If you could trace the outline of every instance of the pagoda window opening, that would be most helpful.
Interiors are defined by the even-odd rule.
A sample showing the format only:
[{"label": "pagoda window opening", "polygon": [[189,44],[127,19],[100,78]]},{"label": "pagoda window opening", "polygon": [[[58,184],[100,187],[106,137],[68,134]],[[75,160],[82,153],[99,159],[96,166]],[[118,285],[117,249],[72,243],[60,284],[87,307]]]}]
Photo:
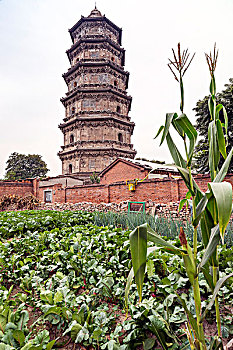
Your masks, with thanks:
[{"label": "pagoda window opening", "polygon": [[89,168],[90,170],[94,168],[95,168],[95,160],[94,159],[90,159],[89,162]]},{"label": "pagoda window opening", "polygon": [[73,85],[75,87],[77,87],[77,82],[75,81]]},{"label": "pagoda window opening", "polygon": [[73,143],[74,141],[74,135],[72,133],[70,136],[70,143]]},{"label": "pagoda window opening", "polygon": [[123,142],[123,137],[122,133],[118,133],[118,141]]},{"label": "pagoda window opening", "polygon": [[72,115],[76,114],[75,113],[75,107],[72,107],[71,112]]},{"label": "pagoda window opening", "polygon": [[112,56],[111,59],[114,63],[115,59],[114,56],[113,58]]},{"label": "pagoda window opening", "polygon": [[121,109],[119,105],[118,105],[116,109],[117,113],[121,113]]},{"label": "pagoda window opening", "polygon": [[72,168],[72,164],[69,164],[69,174],[71,174],[73,170]]},{"label": "pagoda window opening", "polygon": [[116,80],[114,80],[114,85],[116,88],[118,84]]}]

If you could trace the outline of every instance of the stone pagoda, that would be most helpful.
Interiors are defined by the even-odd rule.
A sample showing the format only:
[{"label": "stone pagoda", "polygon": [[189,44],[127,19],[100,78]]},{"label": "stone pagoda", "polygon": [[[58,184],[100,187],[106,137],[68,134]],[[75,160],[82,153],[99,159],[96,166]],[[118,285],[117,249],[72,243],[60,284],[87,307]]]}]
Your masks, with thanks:
[{"label": "stone pagoda", "polygon": [[63,76],[68,88],[66,95],[61,101],[65,108],[65,117],[59,127],[64,135],[64,145],[58,154],[62,162],[62,174],[73,174],[82,179],[88,179],[94,172],[98,173],[118,157],[134,159],[136,153],[131,142],[131,137],[135,124],[130,121],[129,113],[132,99],[127,93],[129,73],[124,70],[125,58],[125,51],[121,46],[121,40],[122,30],[103,15],[95,8],[88,17],[82,17],[69,31],[73,43],[67,53],[71,66]]}]

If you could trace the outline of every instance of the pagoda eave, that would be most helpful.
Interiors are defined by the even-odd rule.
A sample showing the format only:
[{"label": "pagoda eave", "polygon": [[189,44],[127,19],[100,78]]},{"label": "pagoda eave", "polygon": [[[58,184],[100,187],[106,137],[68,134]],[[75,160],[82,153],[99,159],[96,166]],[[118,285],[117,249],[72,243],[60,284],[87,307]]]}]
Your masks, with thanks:
[{"label": "pagoda eave", "polygon": [[58,126],[61,130],[68,126],[69,126],[78,122],[90,122],[97,121],[95,122],[102,121],[111,120],[120,124],[132,127],[133,128],[135,127],[135,123],[133,122],[120,119],[112,117],[113,116],[109,116],[105,117],[79,117],[67,122],[59,124],[59,126]]},{"label": "pagoda eave", "polygon": [[105,93],[110,93],[124,99],[129,101],[131,106],[132,97],[121,93],[111,88],[99,88],[98,90],[94,89],[77,88],[73,93],[66,97],[61,98],[60,100],[63,104],[73,98],[80,93],[83,97],[83,94],[87,93],[88,94],[90,93],[98,95],[98,94]]},{"label": "pagoda eave", "polygon": [[112,27],[119,32],[119,43],[121,46],[122,34],[122,29],[120,28],[107,18],[106,18],[104,14],[103,16],[99,17],[87,17],[81,16],[81,19],[70,29],[68,31],[70,34],[72,41],[73,42],[74,42],[74,38],[72,34],[82,23],[87,22],[95,22],[104,21]]},{"label": "pagoda eave", "polygon": [[124,75],[129,76],[129,72],[127,71],[112,63],[112,62],[108,60],[104,61],[102,60],[100,61],[90,62],[80,61],[75,64],[75,66],[71,67],[67,72],[62,74],[62,76],[64,79],[77,70],[77,68],[82,67],[94,67],[99,66],[101,67],[106,66],[110,66],[111,68]]}]

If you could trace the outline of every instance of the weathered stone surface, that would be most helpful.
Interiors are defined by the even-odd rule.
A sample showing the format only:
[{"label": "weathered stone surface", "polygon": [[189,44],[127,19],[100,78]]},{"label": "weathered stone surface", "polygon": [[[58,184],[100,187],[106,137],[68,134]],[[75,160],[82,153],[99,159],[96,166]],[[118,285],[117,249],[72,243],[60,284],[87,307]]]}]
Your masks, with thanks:
[{"label": "weathered stone surface", "polygon": [[81,179],[88,178],[94,172],[100,172],[114,160],[119,157],[134,158],[136,153],[131,142],[131,137],[134,127],[128,115],[131,105],[132,98],[127,93],[129,73],[124,70],[124,50],[121,46],[121,29],[107,19],[99,13],[97,17],[82,17],[78,23],[69,30],[74,44],[67,52],[71,67],[63,76],[68,87],[68,91],[65,97],[61,99],[66,111],[64,121],[59,126],[64,135],[64,145],[58,155],[62,161],[62,174],[74,173]]}]

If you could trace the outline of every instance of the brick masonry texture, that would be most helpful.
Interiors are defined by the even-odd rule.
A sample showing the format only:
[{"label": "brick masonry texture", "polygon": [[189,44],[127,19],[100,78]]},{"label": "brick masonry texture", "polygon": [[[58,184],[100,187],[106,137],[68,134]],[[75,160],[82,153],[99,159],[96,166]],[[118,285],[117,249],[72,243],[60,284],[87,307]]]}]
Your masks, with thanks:
[{"label": "brick masonry texture", "polygon": [[145,178],[148,173],[149,172],[141,167],[130,166],[121,162],[120,162],[116,164],[115,164],[113,168],[109,169],[103,176],[101,179],[101,184],[109,184],[121,181],[125,178],[125,180],[137,179],[137,178],[141,179]]},{"label": "brick masonry texture", "polygon": [[29,194],[34,194],[33,182],[31,181],[17,182],[11,181],[13,182],[7,181],[0,181],[0,197],[4,196],[5,195],[18,195],[23,197]]},{"label": "brick masonry texture", "polygon": [[[48,190],[52,190],[52,203],[74,203],[89,202],[98,204],[103,203],[120,203],[123,201],[144,201],[146,202],[150,200],[157,204],[161,203],[168,204],[172,202],[178,202],[185,197],[187,190],[182,179],[168,179],[156,179],[146,180],[137,184],[135,192],[130,192],[125,182],[121,182],[108,184],[100,184],[76,186],[64,188],[61,184],[41,187],[38,186],[38,180],[35,180],[23,182],[0,182],[0,197],[7,194],[24,196],[31,193],[35,196],[42,202],[44,201],[44,191]],[[210,180],[208,175],[200,175],[195,177],[196,182],[203,191],[207,191],[207,184]],[[225,180],[233,185],[233,174],[231,174],[226,176]]]}]

